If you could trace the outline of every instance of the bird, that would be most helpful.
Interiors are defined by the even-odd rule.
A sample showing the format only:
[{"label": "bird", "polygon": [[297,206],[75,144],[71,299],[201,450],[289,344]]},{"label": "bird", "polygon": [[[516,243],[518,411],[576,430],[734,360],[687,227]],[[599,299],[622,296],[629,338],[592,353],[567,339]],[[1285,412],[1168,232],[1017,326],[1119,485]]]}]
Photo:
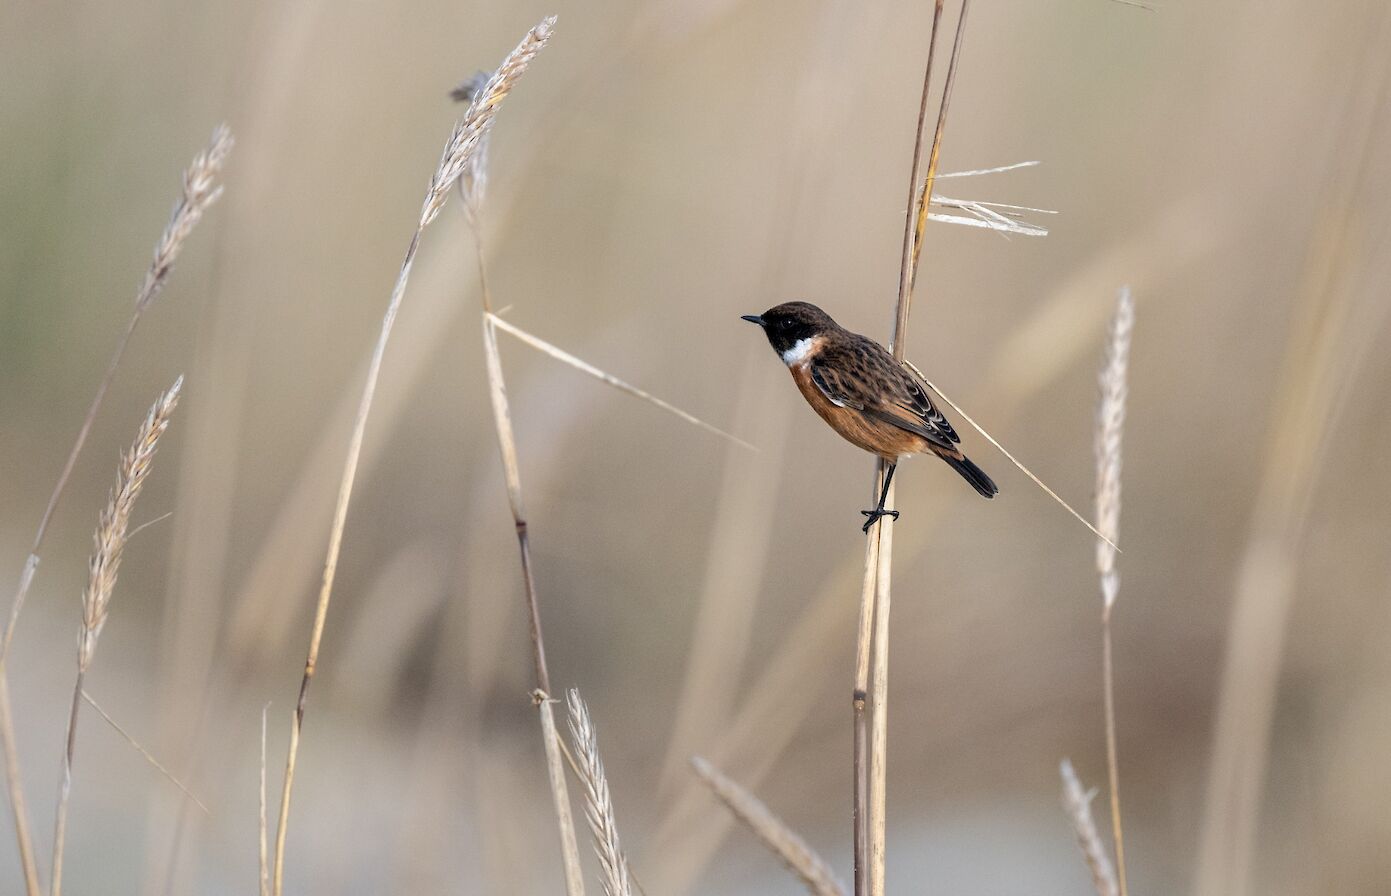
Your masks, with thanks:
[{"label": "bird", "polygon": [[860,512],[868,518],[861,529],[865,533],[885,515],[897,520],[900,512],[884,508],[888,490],[900,457],[930,452],[945,461],[984,498],[994,498],[999,489],[985,472],[961,452],[959,435],[931,400],[923,383],[874,340],[846,330],[816,305],[801,300],[779,304],[758,315],[742,315],[742,319],[761,326],[771,346],[787,366],[804,399],[829,426],[854,445],[883,459],[888,465],[876,508]]}]

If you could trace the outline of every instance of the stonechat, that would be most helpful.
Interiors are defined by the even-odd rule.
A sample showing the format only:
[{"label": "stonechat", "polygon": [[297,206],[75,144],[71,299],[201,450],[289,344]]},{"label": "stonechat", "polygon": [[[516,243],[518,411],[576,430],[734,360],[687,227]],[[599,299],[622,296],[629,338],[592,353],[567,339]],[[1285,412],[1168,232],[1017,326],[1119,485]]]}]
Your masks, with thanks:
[{"label": "stonechat", "polygon": [[817,306],[802,301],[779,304],[760,315],[746,315],[742,318],[762,327],[769,342],[790,370],[793,379],[806,401],[836,432],[856,446],[885,460],[889,465],[876,508],[865,511],[864,533],[883,516],[899,517],[898,511],[884,509],[888,489],[900,457],[929,452],[944,460],[982,496],[990,499],[999,492],[991,478],[959,450],[960,439],[950,423],[934,405],[922,383],[877,342],[843,328]]}]

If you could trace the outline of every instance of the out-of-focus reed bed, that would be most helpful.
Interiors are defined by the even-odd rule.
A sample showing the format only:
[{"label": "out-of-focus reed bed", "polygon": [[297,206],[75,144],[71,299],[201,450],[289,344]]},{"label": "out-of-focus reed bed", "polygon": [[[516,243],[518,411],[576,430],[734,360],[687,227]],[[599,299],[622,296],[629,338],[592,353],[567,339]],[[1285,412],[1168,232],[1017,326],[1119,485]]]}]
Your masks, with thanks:
[{"label": "out-of-focus reed bed", "polygon": [[[1092,373],[1118,283],[1133,282],[1143,328],[1130,357],[1124,596],[1113,617],[1116,730],[1130,882],[1137,892],[1384,892],[1391,873],[1384,855],[1387,650],[1380,543],[1390,482],[1382,464],[1384,386],[1386,175],[1373,162],[1388,150],[1383,96],[1391,38],[1382,4],[1350,3],[1320,16],[1286,1],[1213,7],[974,5],[942,170],[1046,162],[951,188],[934,212],[986,220],[1006,206],[1058,209],[1046,241],[955,226],[930,230],[907,353],[980,422],[1069,500],[1091,491]],[[819,301],[862,332],[885,333],[907,165],[904,110],[914,103],[931,9],[906,3],[862,11],[729,2],[588,8],[509,102],[477,233],[502,321],[759,447],[754,454],[604,388],[520,344],[502,343],[552,664],[591,704],[625,851],[650,893],[799,891],[684,764],[697,752],[758,796],[831,868],[850,870],[845,695],[862,555],[842,514],[864,500],[855,458],[798,407],[762,346],[744,344],[736,316],[793,296]],[[196,893],[254,885],[262,705],[272,699],[264,754],[280,756],[342,462],[391,270],[447,113],[444,88],[512,42],[545,11],[430,8],[417,15],[225,1],[197,14],[24,6],[0,37],[7,172],[0,176],[0,369],[6,377],[0,563],[16,574],[129,306],[97,300],[148,251],[141,224],[166,214],[161,183],[211,117],[226,115],[240,138],[233,182],[168,286],[175,294],[151,307],[73,472],[6,662],[28,793],[51,793],[71,685],[70,636],[92,517],[131,422],[180,368],[191,385],[155,475],[141,510],[174,517],[136,537],[96,668],[102,705],[211,808],[206,817],[99,723],[82,725],[64,886]],[[535,712],[521,588],[487,401],[468,215],[451,202],[423,245],[367,429],[301,762],[285,889],[558,892],[563,876]],[[1058,756],[1109,792],[1091,538],[1012,473],[1002,500],[982,509],[916,465],[898,489],[888,800],[886,889],[1081,893],[1090,883],[1056,799]],[[3,880],[26,878],[14,848],[0,853]],[[37,833],[48,831],[48,802],[30,803]]]}]

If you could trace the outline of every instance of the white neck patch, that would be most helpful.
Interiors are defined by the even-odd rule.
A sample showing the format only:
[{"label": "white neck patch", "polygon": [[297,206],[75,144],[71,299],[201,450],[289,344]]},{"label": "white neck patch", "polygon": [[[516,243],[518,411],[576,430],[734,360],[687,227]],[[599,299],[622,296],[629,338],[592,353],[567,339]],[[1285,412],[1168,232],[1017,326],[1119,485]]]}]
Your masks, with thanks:
[{"label": "white neck patch", "polygon": [[785,364],[790,367],[805,362],[816,346],[818,340],[811,338],[803,338],[795,343],[791,348],[781,353],[781,357]]}]

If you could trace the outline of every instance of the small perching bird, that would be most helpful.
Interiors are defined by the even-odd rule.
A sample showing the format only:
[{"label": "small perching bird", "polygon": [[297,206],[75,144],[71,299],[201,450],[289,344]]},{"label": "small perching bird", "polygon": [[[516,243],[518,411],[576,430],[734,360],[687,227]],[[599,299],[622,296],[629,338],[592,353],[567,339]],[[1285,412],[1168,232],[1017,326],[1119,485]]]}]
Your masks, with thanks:
[{"label": "small perching bird", "polygon": [[986,499],[999,493],[991,478],[959,450],[960,437],[930,399],[922,383],[877,342],[843,328],[817,306],[801,301],[777,305],[760,315],[746,315],[742,318],[761,326],[774,350],[781,357],[806,401],[836,432],[856,446],[885,460],[889,466],[876,508],[866,511],[865,533],[881,516],[899,517],[898,511],[884,509],[888,489],[900,457],[929,452],[941,458]]}]

